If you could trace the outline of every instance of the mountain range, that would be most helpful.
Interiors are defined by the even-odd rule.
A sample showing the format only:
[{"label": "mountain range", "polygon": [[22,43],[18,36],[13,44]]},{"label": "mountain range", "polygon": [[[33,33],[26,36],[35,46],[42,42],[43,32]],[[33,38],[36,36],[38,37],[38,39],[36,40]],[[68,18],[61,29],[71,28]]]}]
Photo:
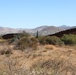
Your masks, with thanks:
[{"label": "mountain range", "polygon": [[61,26],[58,27],[61,28],[68,29],[72,27],[65,25],[63,25]]},{"label": "mountain range", "polygon": [[32,29],[16,29],[4,27],[0,27],[0,34],[15,33],[20,33],[24,31],[28,33],[35,34],[36,34],[37,30],[39,33],[39,35],[44,35],[53,34],[60,31],[64,31],[63,30],[71,28],[70,26],[63,25],[58,27],[52,26],[42,26]]}]

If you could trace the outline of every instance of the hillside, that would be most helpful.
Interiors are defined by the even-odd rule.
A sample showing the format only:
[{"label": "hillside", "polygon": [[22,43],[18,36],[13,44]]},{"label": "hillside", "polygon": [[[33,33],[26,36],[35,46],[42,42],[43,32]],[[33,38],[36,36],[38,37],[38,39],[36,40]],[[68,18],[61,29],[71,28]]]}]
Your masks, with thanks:
[{"label": "hillside", "polygon": [[58,27],[61,28],[68,29],[72,27],[65,25],[63,25],[61,26]]},{"label": "hillside", "polygon": [[60,28],[52,26],[42,26],[32,29],[16,29],[4,27],[0,27],[0,34],[13,33],[19,33],[23,31],[27,31],[25,32],[30,33],[34,34],[38,31],[40,35],[48,35],[49,33],[54,34],[52,33],[58,32],[63,30],[63,28]]},{"label": "hillside", "polygon": [[42,26],[32,29],[24,29],[26,28],[23,29],[19,28],[21,29],[16,29],[4,27],[0,27],[0,34],[13,33],[20,33],[24,31],[31,34],[36,35],[37,31],[39,32],[39,35],[47,35],[56,33],[61,31],[66,30],[73,28],[75,28],[75,26],[71,27],[69,26],[63,25],[58,27],[52,26]]},{"label": "hillside", "polygon": [[[62,41],[60,41],[62,40],[56,37],[51,37],[53,38],[49,37],[51,38],[50,40],[48,36],[47,38],[49,39],[47,40],[43,37],[39,37],[42,38],[41,41],[37,38],[30,35],[24,35],[22,36],[20,37],[22,38],[18,38],[18,36],[15,37],[11,39],[5,39],[1,38],[0,41],[0,75],[76,75],[76,41],[75,41],[76,39],[74,35],[73,42],[75,42],[75,44],[69,44],[71,43],[66,44],[64,40]],[[70,40],[72,41],[72,37]],[[43,42],[45,43],[40,43]],[[51,40],[52,38],[52,42]],[[73,38],[73,35],[72,36]],[[66,38],[65,39],[66,41]]]},{"label": "hillside", "polygon": [[70,28],[66,30],[61,31],[53,34],[49,34],[48,36],[54,36],[61,37],[65,34],[72,34],[76,35],[76,27],[71,27],[73,28]]},{"label": "hillside", "polygon": [[20,31],[17,29],[10,28],[4,27],[0,27],[0,34],[12,33],[18,33]]},{"label": "hillside", "polygon": [[44,35],[53,34],[61,31],[65,29],[61,28],[60,28],[52,26],[49,26],[45,28],[40,31],[39,32],[40,35]]}]

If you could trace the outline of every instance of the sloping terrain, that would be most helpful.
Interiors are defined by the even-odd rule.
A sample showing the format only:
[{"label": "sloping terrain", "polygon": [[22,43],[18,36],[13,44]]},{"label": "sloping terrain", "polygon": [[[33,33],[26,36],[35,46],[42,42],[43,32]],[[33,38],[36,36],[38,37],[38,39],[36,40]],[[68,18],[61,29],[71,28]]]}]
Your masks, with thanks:
[{"label": "sloping terrain", "polygon": [[11,33],[18,33],[20,31],[17,29],[10,28],[4,27],[0,27],[0,34],[4,34]]},{"label": "sloping terrain", "polygon": [[65,30],[52,34],[48,35],[49,36],[54,36],[61,37],[65,34],[72,34],[76,35],[76,27],[72,28]]},{"label": "sloping terrain", "polygon": [[51,34],[64,30],[64,28],[60,28],[53,26],[42,26],[32,29],[22,29],[28,33],[33,33],[35,36],[38,30],[39,35],[46,35]]},{"label": "sloping terrain", "polygon": [[61,26],[58,27],[61,28],[68,29],[72,27],[65,25],[63,25]]},{"label": "sloping terrain", "polygon": [[45,28],[39,32],[40,35],[44,35],[53,34],[61,31],[65,29],[61,28],[60,28],[52,26],[49,26]]},{"label": "sloping terrain", "polygon": [[38,31],[40,35],[48,35],[46,34],[52,33],[52,34],[57,32],[60,31],[65,30],[62,28],[60,28],[52,26],[42,26],[32,29],[14,29],[12,28],[0,27],[0,34],[15,33],[19,33],[24,31],[28,33],[36,34],[37,30]]},{"label": "sloping terrain", "polygon": [[33,35],[36,35],[38,30],[38,34],[41,35],[46,35],[44,36],[49,35],[51,35],[59,32],[60,33],[64,31],[64,33],[69,29],[71,29],[76,28],[74,25],[74,27],[64,26],[54,27],[56,26],[42,26],[32,29],[16,29],[4,27],[0,27],[0,35],[12,33],[22,33],[24,31]]}]

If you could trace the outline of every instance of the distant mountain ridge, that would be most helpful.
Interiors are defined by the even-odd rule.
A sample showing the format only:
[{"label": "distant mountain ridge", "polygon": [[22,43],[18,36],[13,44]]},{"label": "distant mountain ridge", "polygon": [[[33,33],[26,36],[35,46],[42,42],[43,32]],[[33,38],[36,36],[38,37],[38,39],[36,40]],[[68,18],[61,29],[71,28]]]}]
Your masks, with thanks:
[{"label": "distant mountain ridge", "polygon": [[17,29],[10,28],[4,27],[0,27],[0,34],[4,34],[11,33],[18,33],[20,31]]},{"label": "distant mountain ridge", "polygon": [[39,35],[43,35],[54,34],[54,33],[62,31],[71,27],[67,26],[62,26],[64,25],[58,27],[52,26],[42,26],[32,29],[16,29],[4,27],[0,27],[0,34],[15,33],[20,33],[24,31],[28,33],[36,34],[37,30],[39,33]]},{"label": "distant mountain ridge", "polygon": [[60,31],[65,30],[63,28],[59,28],[54,26],[46,26],[48,27],[44,28],[40,31],[39,32],[40,35],[44,35],[53,34]]},{"label": "distant mountain ridge", "polygon": [[61,25],[63,26],[59,26],[59,28],[68,29],[72,27],[65,25]]}]

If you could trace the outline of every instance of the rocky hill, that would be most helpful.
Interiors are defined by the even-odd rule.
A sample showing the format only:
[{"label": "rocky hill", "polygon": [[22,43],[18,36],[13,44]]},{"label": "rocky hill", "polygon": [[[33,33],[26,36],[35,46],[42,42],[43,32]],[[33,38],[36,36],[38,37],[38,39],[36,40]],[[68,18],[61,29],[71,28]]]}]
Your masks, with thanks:
[{"label": "rocky hill", "polygon": [[4,27],[0,27],[0,34],[4,34],[11,33],[16,33],[21,32],[17,29],[10,28]]},{"label": "rocky hill", "polygon": [[63,25],[61,26],[58,27],[61,28],[68,29],[72,27],[65,25]]},{"label": "rocky hill", "polygon": [[60,28],[52,26],[46,26],[48,27],[44,28],[40,31],[39,32],[40,35],[44,35],[53,34],[57,32],[59,32],[65,29],[61,28]]},{"label": "rocky hill", "polygon": [[19,33],[24,31],[28,33],[36,34],[37,30],[39,33],[39,35],[44,35],[53,34],[64,30],[70,27],[64,26],[66,27],[62,26],[57,27],[53,26],[42,26],[32,29],[16,29],[4,27],[0,27],[0,34],[15,33]]}]

